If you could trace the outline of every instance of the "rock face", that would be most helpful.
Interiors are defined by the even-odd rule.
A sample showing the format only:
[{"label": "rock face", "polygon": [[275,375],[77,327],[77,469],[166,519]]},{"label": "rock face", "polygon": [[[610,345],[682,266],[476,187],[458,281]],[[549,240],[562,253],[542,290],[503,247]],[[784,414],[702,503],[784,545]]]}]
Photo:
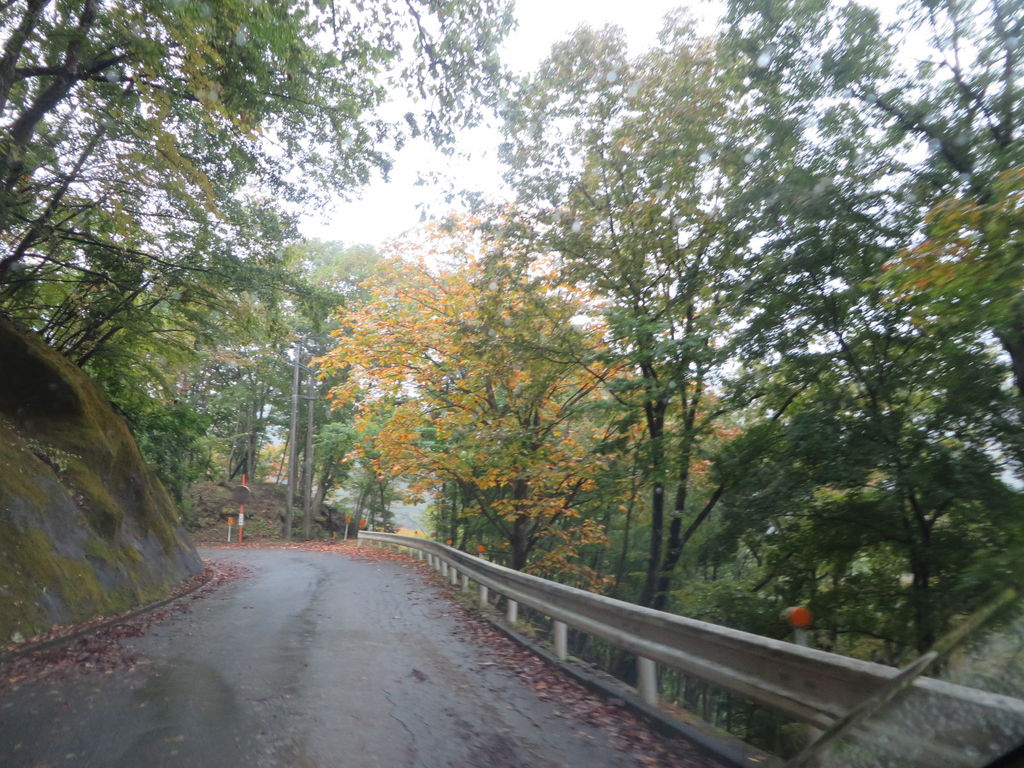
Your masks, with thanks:
[{"label": "rock face", "polygon": [[0,320],[0,644],[34,635],[54,625],[120,611],[164,596],[171,588],[203,567],[179,520],[169,496],[146,465],[127,426],[88,376],[33,335]]}]

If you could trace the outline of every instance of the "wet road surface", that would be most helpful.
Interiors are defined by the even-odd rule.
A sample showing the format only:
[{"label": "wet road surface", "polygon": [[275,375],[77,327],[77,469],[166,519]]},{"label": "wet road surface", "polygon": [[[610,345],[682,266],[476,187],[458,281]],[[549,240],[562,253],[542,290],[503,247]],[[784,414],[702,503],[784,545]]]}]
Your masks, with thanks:
[{"label": "wet road surface", "polygon": [[370,562],[333,553],[257,549],[207,551],[204,558],[246,565],[252,573],[193,603],[191,610],[150,628],[142,637],[121,641],[141,662],[130,669],[49,678],[0,693],[0,766],[253,766],[422,768],[611,767],[639,765],[635,758],[613,747],[609,734],[575,719],[555,716],[556,704],[539,698],[534,689],[461,636],[449,602],[414,569],[391,561]]}]

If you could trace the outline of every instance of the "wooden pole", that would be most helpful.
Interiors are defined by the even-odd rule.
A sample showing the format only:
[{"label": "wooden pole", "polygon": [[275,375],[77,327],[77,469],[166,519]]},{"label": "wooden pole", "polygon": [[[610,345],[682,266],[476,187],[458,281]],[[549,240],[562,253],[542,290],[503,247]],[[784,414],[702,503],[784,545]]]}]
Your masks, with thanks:
[{"label": "wooden pole", "polygon": [[313,464],[313,442],[315,407],[314,391],[314,378],[311,372],[308,376],[307,397],[307,422],[304,465],[303,525],[303,537],[307,540],[311,538],[312,518],[313,512],[312,508]]},{"label": "wooden pole", "polygon": [[296,473],[296,447],[300,376],[300,347],[296,346],[293,351],[294,358],[293,365],[292,406],[291,410],[289,435],[288,472],[288,482],[286,494],[286,504],[282,534],[285,540],[290,540],[292,535],[292,510],[294,502],[294,492],[297,480]]}]

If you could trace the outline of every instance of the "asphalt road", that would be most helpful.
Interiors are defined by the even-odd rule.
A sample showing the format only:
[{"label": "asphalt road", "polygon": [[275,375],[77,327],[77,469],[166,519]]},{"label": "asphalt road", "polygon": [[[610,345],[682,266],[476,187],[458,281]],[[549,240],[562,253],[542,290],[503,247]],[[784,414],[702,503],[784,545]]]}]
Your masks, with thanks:
[{"label": "asphalt road", "polygon": [[535,690],[461,634],[450,603],[414,569],[392,562],[369,562],[332,553],[285,550],[216,550],[203,556],[246,565],[252,575],[225,585],[180,614],[123,643],[142,662],[127,670],[60,675],[0,693],[0,765],[42,766],[251,766],[423,768],[603,767],[637,766],[636,758],[618,749],[607,732],[572,718],[556,716],[557,702],[542,700]]}]

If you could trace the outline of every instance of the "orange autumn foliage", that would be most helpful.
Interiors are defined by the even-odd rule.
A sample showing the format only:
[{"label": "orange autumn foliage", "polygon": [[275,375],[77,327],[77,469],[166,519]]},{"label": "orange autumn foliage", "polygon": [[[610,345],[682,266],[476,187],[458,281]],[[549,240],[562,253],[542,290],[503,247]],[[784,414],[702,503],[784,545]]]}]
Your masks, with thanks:
[{"label": "orange autumn foliage", "polygon": [[[600,380],[607,372],[596,363],[581,367],[575,358],[584,355],[596,360],[604,333],[581,294],[555,280],[535,259],[524,265],[497,258],[465,230],[433,230],[424,241],[399,246],[384,271],[365,286],[372,297],[363,307],[339,312],[338,346],[318,361],[325,370],[348,373],[345,383],[332,390],[332,402],[339,407],[354,403],[363,437],[356,450],[371,458],[378,474],[407,477],[413,494],[428,494],[454,480],[472,492],[476,514],[484,515],[511,545],[513,566],[523,567],[532,547],[545,536],[564,551],[593,541],[599,533],[588,527],[586,536],[552,536],[556,530],[578,528],[579,504],[607,463],[592,450],[597,441],[594,425],[580,416],[586,407],[601,400]],[[445,264],[428,266],[426,255],[444,255]]]}]

